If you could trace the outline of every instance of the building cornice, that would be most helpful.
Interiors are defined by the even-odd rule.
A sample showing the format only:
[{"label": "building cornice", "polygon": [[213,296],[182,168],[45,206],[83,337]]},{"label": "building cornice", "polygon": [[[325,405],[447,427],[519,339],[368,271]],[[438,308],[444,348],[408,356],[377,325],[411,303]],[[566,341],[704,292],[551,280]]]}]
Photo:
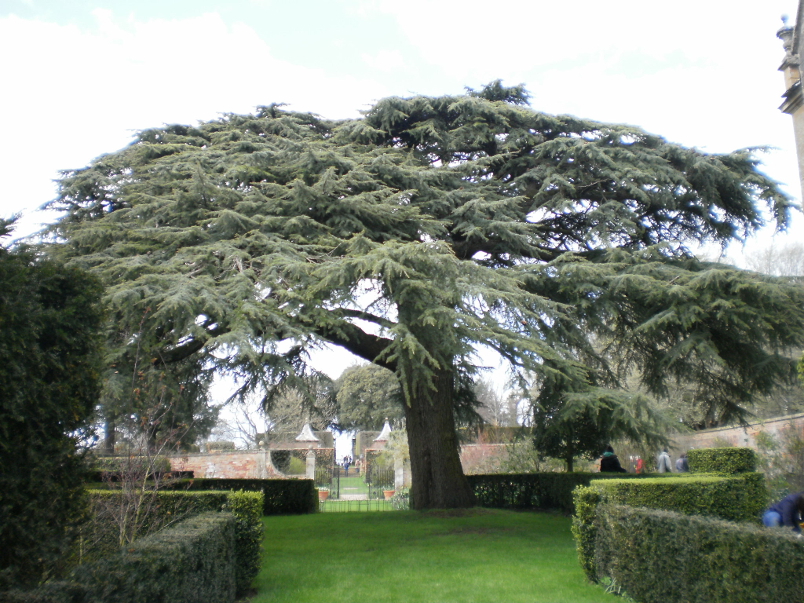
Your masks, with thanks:
[{"label": "building cornice", "polygon": [[784,93],[783,97],[785,100],[779,108],[782,112],[792,115],[804,104],[804,97],[802,94],[802,88],[800,80],[794,84]]}]

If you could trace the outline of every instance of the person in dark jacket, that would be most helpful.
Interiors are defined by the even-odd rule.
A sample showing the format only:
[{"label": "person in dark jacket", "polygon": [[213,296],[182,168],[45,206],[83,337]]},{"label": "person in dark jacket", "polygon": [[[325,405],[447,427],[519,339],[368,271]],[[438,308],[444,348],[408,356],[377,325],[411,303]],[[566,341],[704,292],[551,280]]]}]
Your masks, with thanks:
[{"label": "person in dark jacket", "polygon": [[628,472],[620,465],[619,458],[615,455],[612,447],[608,444],[603,454],[600,463],[600,472],[620,472],[624,473]]},{"label": "person in dark jacket", "polygon": [[768,527],[780,527],[782,526],[789,527],[801,537],[801,523],[804,522],[804,492],[789,495],[766,510],[763,516],[763,524]]}]

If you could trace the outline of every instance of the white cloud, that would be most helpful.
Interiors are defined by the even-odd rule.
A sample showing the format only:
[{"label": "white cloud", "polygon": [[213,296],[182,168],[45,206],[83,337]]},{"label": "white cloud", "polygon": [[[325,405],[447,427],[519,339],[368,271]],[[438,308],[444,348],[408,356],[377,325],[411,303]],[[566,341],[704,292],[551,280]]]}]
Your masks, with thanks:
[{"label": "white cloud", "polygon": [[622,0],[606,3],[578,0],[561,3],[515,0],[453,4],[412,0],[402,3],[385,0],[343,1],[343,13],[359,14],[366,28],[393,19],[418,53],[386,44],[364,49],[361,59],[342,66],[343,77],[275,58],[269,26],[262,37],[248,22],[227,22],[216,12],[187,18],[144,20],[102,9],[94,11],[94,23],[84,28],[9,17],[0,18],[0,53],[7,58],[0,66],[0,108],[5,118],[0,130],[0,169],[5,195],[0,201],[0,215],[38,206],[52,197],[58,169],[84,166],[95,156],[124,146],[136,130],[166,123],[192,123],[228,112],[245,113],[264,103],[285,102],[295,109],[315,112],[332,118],[357,116],[359,109],[388,94],[447,93],[502,77],[508,84],[524,82],[532,94],[535,109],[637,125],[677,142],[711,151],[725,151],[749,145],[773,145],[784,150],[768,156],[767,173],[789,184],[788,191],[800,197],[790,118],[777,110],[784,83],[776,69],[782,58],[781,44],[774,36],[781,12],[794,10],[794,0],[772,0],[743,7],[687,0],[661,4]]},{"label": "white cloud", "polygon": [[405,62],[401,54],[398,50],[382,50],[374,54],[362,54],[361,58],[368,66],[374,69],[385,72],[392,72],[406,69]]},{"label": "white cloud", "polygon": [[[425,0],[409,0],[403,3],[392,0],[376,0],[368,3],[374,9],[392,15],[410,40],[429,61],[451,71],[464,71],[468,74],[500,67],[513,71],[524,71],[582,57],[615,55],[624,49],[651,57],[662,57],[676,51],[687,57],[706,56],[716,58],[740,53],[741,46],[749,45],[755,36],[774,33],[763,28],[767,7],[760,9],[754,6],[727,7],[720,3],[683,0],[664,4],[639,0],[617,0],[611,3],[594,0],[572,0],[562,3],[527,0],[467,0],[459,4],[435,3]],[[739,46],[721,47],[723,39],[743,40]],[[790,0],[767,0],[783,6],[791,4]],[[771,26],[780,26],[781,22],[777,20]]]}]

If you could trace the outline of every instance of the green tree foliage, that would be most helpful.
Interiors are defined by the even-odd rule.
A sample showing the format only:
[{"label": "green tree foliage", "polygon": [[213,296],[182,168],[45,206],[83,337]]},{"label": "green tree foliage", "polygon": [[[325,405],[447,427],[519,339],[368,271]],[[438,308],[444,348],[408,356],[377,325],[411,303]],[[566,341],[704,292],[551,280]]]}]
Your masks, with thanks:
[{"label": "green tree foliage", "polygon": [[579,392],[561,389],[560,384],[549,382],[536,388],[532,399],[529,419],[534,427],[534,448],[544,457],[563,460],[568,471],[573,471],[576,459],[591,459],[600,455],[607,444],[618,439],[624,439],[645,444],[655,448],[668,442],[666,435],[673,429],[660,412],[656,411],[645,396],[626,391],[603,388],[584,388]]},{"label": "green tree foliage", "polygon": [[[143,131],[132,145],[63,176],[59,198],[50,207],[65,212],[52,231],[60,241],[51,252],[90,268],[104,280],[115,330],[147,340],[153,364],[167,367],[194,357],[239,379],[241,396],[262,390],[269,405],[274,385],[309,377],[305,352],[327,341],[395,373],[402,389],[413,476],[412,503],[415,508],[468,506],[473,493],[462,473],[455,430],[457,409],[468,409],[478,343],[497,351],[516,372],[556,384],[547,390],[560,401],[565,391],[593,402],[597,393],[618,387],[622,374],[637,372],[649,393],[665,394],[676,380],[697,382],[708,401],[738,415],[742,404],[795,368],[776,351],[804,339],[801,294],[782,281],[696,260],[687,248],[706,240],[723,244],[751,233],[762,224],[761,204],[783,227],[792,203],[757,167],[750,150],[716,156],[681,147],[635,128],[533,112],[522,87],[507,88],[498,83],[461,96],[390,98],[379,101],[359,120],[331,121],[270,105],[251,115],[229,115],[192,127],[174,125]],[[136,341],[118,337],[117,348],[130,348]]]},{"label": "green tree foliage", "polygon": [[798,375],[801,382],[804,386],[804,355],[802,355],[802,356],[798,363]]},{"label": "green tree foliage", "polygon": [[321,431],[337,425],[337,419],[336,384],[326,375],[316,374],[307,380],[306,387],[302,388],[292,387],[281,387],[274,393],[268,413],[269,432],[300,432],[305,423],[310,423],[312,430]]},{"label": "green tree foliage", "polygon": [[[219,408],[211,404],[209,391],[214,375],[199,355],[173,363],[168,367],[149,355],[158,350],[154,347],[140,346],[132,350],[123,347],[122,354],[112,353],[112,360],[105,374],[105,387],[100,398],[99,410],[105,421],[104,449],[108,452],[129,452],[146,448],[152,453],[175,449],[188,450],[200,438],[208,434],[216,422]],[[131,339],[136,340],[136,334]]]},{"label": "green tree foliage", "polygon": [[[792,283],[804,289],[804,242],[794,242],[783,245],[773,245],[757,250],[745,258],[748,266],[755,271],[788,279]],[[753,408],[754,413],[761,418],[797,413],[804,411],[804,377],[799,380],[781,383],[768,394],[758,397]],[[802,377],[804,376],[804,356],[801,349],[790,350],[792,357],[801,359],[800,369]]]},{"label": "green tree foliage", "polygon": [[367,364],[348,367],[336,382],[338,425],[341,430],[360,430],[377,431],[382,429],[385,419],[389,420],[394,428],[404,427],[404,400],[399,382],[395,374],[387,369],[374,364]]},{"label": "green tree foliage", "polygon": [[[100,299],[102,290],[98,281],[77,267],[66,267],[25,250],[10,250],[0,247],[0,468],[0,591],[7,582],[33,583],[57,570],[68,539],[70,528],[82,512],[84,463],[79,450],[80,440],[89,436],[88,430],[99,388],[101,325]],[[10,222],[0,220],[0,237],[10,232]]]}]

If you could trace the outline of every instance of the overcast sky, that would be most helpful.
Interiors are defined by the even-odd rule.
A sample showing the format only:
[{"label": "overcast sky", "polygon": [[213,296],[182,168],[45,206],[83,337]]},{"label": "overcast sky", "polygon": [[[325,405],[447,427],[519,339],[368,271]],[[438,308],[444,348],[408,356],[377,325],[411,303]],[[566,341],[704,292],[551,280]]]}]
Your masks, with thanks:
[{"label": "overcast sky", "polygon": [[[791,118],[778,110],[784,90],[783,75],[777,71],[784,54],[776,35],[783,13],[795,18],[796,0],[676,0],[672,2],[573,0],[544,2],[537,0],[438,2],[419,0],[135,0],[1,0],[0,11],[0,108],[4,119],[0,149],[0,217],[23,212],[19,234],[31,233],[50,218],[34,210],[55,196],[54,180],[61,169],[83,167],[95,157],[127,145],[136,130],[168,123],[193,123],[227,113],[252,112],[256,106],[277,102],[332,118],[351,117],[386,95],[455,94],[500,78],[508,85],[525,83],[536,110],[635,125],[675,142],[716,153],[760,145],[777,148],[764,156],[765,171],[801,202]],[[804,221],[798,217],[788,238],[801,239]]]}]

